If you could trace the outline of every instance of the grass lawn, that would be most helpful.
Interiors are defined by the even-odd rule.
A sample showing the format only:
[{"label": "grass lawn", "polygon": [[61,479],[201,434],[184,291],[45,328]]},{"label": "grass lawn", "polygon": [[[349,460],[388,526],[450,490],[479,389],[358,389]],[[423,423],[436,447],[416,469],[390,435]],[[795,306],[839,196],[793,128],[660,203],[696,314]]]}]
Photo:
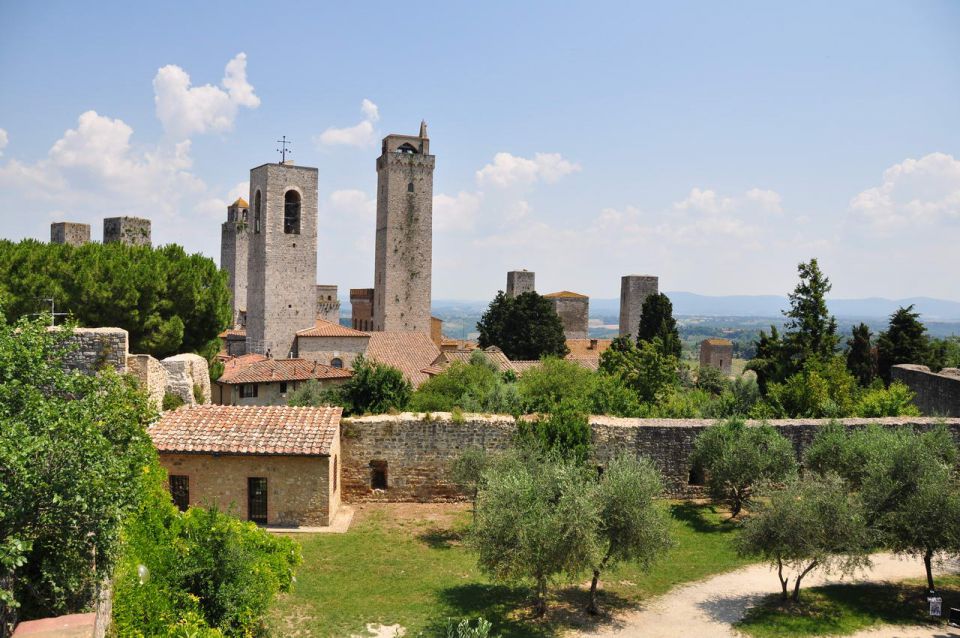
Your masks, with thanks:
[{"label": "grass lawn", "polygon": [[[280,597],[273,608],[270,622],[273,635],[310,637],[363,635],[366,623],[405,626],[408,636],[436,636],[448,617],[484,616],[504,638],[557,636],[564,628],[586,626],[595,622],[582,611],[587,604],[587,573],[581,583],[553,588],[547,620],[534,620],[529,617],[529,589],[493,583],[477,570],[475,557],[461,541],[470,521],[469,506],[455,505],[372,504],[358,506],[354,524],[347,534],[296,535],[303,547],[304,560],[293,591]],[[610,611],[626,608],[647,597],[663,593],[675,585],[739,567],[747,562],[736,556],[731,540],[736,528],[709,505],[665,501],[662,506],[670,509],[677,546],[647,574],[628,564],[604,575],[601,603]]]},{"label": "grass lawn", "polygon": [[[861,630],[885,624],[904,625],[922,625],[931,623],[925,598],[926,580],[910,580],[898,583],[837,584],[801,590],[801,602],[796,605],[784,605],[778,595],[769,597],[764,602],[748,611],[745,617],[736,627],[747,635],[757,638],[797,637],[852,634]],[[960,576],[940,576],[936,583],[943,600],[944,620],[949,608],[960,606]]]}]

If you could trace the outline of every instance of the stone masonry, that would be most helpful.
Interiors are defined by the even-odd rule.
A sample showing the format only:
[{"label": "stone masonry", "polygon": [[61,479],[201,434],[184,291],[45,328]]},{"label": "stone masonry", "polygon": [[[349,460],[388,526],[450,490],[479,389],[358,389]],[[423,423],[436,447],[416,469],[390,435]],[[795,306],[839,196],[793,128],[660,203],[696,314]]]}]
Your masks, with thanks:
[{"label": "stone masonry", "polygon": [[566,339],[588,339],[589,307],[589,297],[573,292],[564,291],[544,295],[550,301],[563,324]]},{"label": "stone masonry", "polygon": [[[205,359],[199,355],[187,353],[175,355],[167,358],[160,362],[167,374],[167,385],[165,392],[176,395],[181,398],[186,405],[195,405],[199,403],[210,404],[210,370]],[[194,386],[198,387],[203,401],[197,401],[193,393]]]},{"label": "stone masonry", "polygon": [[89,243],[91,235],[91,229],[89,224],[68,222],[57,222],[51,224],[51,236],[50,243],[57,244],[64,244],[78,246]]},{"label": "stone masonry", "polygon": [[517,271],[508,271],[507,275],[506,292],[506,296],[511,298],[527,292],[535,292],[535,273],[524,269]]},{"label": "stone masonry", "polygon": [[239,325],[241,311],[246,311],[249,228],[249,206],[245,200],[239,198],[227,208],[227,220],[221,225],[221,249],[220,268],[228,273],[228,284],[231,294],[234,325]]},{"label": "stone masonry", "polygon": [[356,330],[369,331],[373,330],[373,303],[376,291],[372,288],[363,288],[361,289],[350,289],[351,314],[352,318],[351,323],[351,327]]},{"label": "stone masonry", "polygon": [[954,368],[946,368],[937,373],[931,372],[927,366],[907,364],[893,365],[891,372],[892,379],[901,381],[909,387],[915,394],[914,403],[924,415],[935,416],[960,417],[960,369]]},{"label": "stone masonry", "polygon": [[658,294],[658,277],[645,275],[626,275],[621,278],[621,288],[619,322],[619,335],[624,336],[630,334],[636,336],[642,313],[642,306],[647,297],[652,294]]},{"label": "stone masonry", "polygon": [[[86,374],[93,374],[107,367],[112,368],[120,373],[126,373],[129,343],[129,336],[127,331],[121,328],[103,327],[105,328],[76,328],[73,333],[63,341],[69,350],[64,357],[64,366],[69,370],[77,370]],[[51,330],[58,330],[61,328],[51,328]]]},{"label": "stone masonry", "polygon": [[120,217],[108,218],[103,219],[103,244],[118,242],[134,246],[151,246],[151,223],[149,219],[135,217],[124,216]]},{"label": "stone masonry", "polygon": [[432,247],[432,217],[434,156],[429,154],[429,141],[425,123],[421,123],[419,136],[389,135],[383,139],[382,152],[376,163],[378,177],[373,318],[373,329],[377,331],[413,331],[430,334]]},{"label": "stone masonry", "polygon": [[296,331],[313,327],[316,317],[317,220],[317,186],[318,172],[316,168],[299,167],[288,164],[265,164],[250,171],[252,218],[248,257],[247,294],[247,352],[264,354],[277,358],[285,358],[296,351]]},{"label": "stone masonry", "polygon": [[340,313],[340,302],[338,298],[338,287],[335,285],[324,285],[318,284],[316,287],[317,311],[317,318],[334,323],[339,323]]},{"label": "stone masonry", "polygon": [[145,389],[152,405],[159,410],[162,406],[163,398],[167,390],[167,373],[162,363],[151,355],[143,354],[134,354],[127,357],[127,371],[138,379],[141,388]]},{"label": "stone masonry", "polygon": [[733,345],[731,341],[727,339],[717,338],[710,338],[702,341],[700,345],[700,354],[699,359],[701,368],[708,367],[716,368],[726,375],[732,374]]}]

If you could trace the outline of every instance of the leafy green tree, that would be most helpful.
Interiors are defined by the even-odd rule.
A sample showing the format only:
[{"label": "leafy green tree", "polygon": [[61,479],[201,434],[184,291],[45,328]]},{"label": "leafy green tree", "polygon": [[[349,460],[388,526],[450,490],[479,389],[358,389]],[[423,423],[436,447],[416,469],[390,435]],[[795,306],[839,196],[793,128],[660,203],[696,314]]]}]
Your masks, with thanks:
[{"label": "leafy green tree", "polygon": [[85,608],[114,566],[122,524],[138,507],[144,472],[157,458],[145,428],[156,415],[133,379],[106,370],[94,377],[65,371],[60,365],[67,350],[66,331],[48,331],[49,317],[7,325],[0,316],[0,447],[0,622],[8,627],[18,614],[25,618],[76,612]]},{"label": "leafy green tree", "polygon": [[881,461],[890,448],[898,444],[898,432],[875,425],[863,429],[849,430],[841,424],[834,421],[820,428],[813,440],[804,452],[804,467],[821,475],[836,474],[843,478],[854,490],[859,490],[865,479],[868,468]]},{"label": "leafy green tree", "polygon": [[340,399],[336,387],[324,388],[317,379],[309,379],[290,393],[287,400],[287,405],[298,407],[318,407],[328,405],[337,405]]},{"label": "leafy green tree", "polygon": [[[774,492],[756,514],[748,518],[738,539],[738,550],[742,555],[759,557],[776,568],[783,600],[799,601],[801,584],[804,577],[815,569],[850,574],[869,564],[868,551],[871,539],[862,506],[849,492],[844,482],[834,475],[830,477],[807,477],[802,480],[793,480],[782,490]],[[792,595],[788,593],[790,574],[784,575],[784,569],[794,570]]]},{"label": "leafy green tree", "polygon": [[864,417],[914,416],[920,416],[920,411],[913,402],[916,394],[900,381],[893,381],[888,388],[881,387],[872,387],[861,393],[853,410],[855,416]]},{"label": "leafy green tree", "polygon": [[628,339],[620,337],[605,351],[601,354],[599,366],[601,372],[618,377],[625,386],[636,392],[641,401],[652,402],[656,400],[658,394],[679,383],[677,371],[680,363],[674,355],[664,354],[664,349],[655,337],[653,342],[641,341],[635,344]]},{"label": "leafy green tree", "polygon": [[800,282],[789,296],[790,309],[783,312],[788,319],[787,324],[791,353],[803,363],[809,360],[827,360],[832,358],[839,342],[836,319],[829,315],[826,303],[826,296],[833,286],[819,268],[816,258],[807,263],[798,264]]},{"label": "leafy green tree", "polygon": [[332,403],[344,407],[344,415],[381,414],[394,410],[401,410],[406,408],[411,400],[412,392],[411,384],[404,378],[402,372],[391,366],[374,361],[369,361],[360,354],[354,361],[352,377],[342,385],[332,388],[329,397]]},{"label": "leafy green tree", "polygon": [[474,520],[476,516],[476,505],[477,495],[483,480],[483,474],[490,465],[492,460],[483,448],[477,447],[470,447],[463,451],[454,461],[451,466],[451,478],[458,487],[468,493],[474,508]]},{"label": "leafy green tree", "polygon": [[596,501],[593,497],[593,485],[584,468],[570,462],[548,457],[524,459],[512,456],[502,460],[486,473],[477,500],[477,517],[470,539],[479,556],[478,561],[480,569],[498,581],[513,582],[533,581],[535,586],[534,610],[538,617],[546,612],[547,587],[550,580],[563,574],[570,578],[578,576],[587,568],[597,563],[599,552],[597,533],[599,513]]},{"label": "leafy green tree", "polygon": [[785,480],[797,470],[793,447],[790,442],[769,425],[747,426],[743,420],[731,419],[719,425],[707,428],[696,439],[691,460],[692,466],[705,470],[708,489],[713,498],[730,504],[732,518],[738,516],[745,505],[749,504],[758,485],[764,482],[777,482]]},{"label": "leafy green tree", "polygon": [[497,345],[510,360],[538,360],[545,356],[564,356],[568,353],[562,323],[549,300],[534,292],[526,292],[512,298],[499,291],[477,324],[479,335],[478,341],[481,348]]},{"label": "leafy green tree", "polygon": [[655,343],[662,353],[679,359],[681,355],[681,343],[676,321],[673,316],[672,302],[663,292],[646,297],[643,304],[637,335],[637,342]]},{"label": "leafy green tree", "polygon": [[548,413],[555,411],[560,405],[573,406],[583,412],[589,411],[590,398],[594,381],[594,374],[577,363],[567,360],[550,357],[544,359],[541,365],[526,371],[517,383],[525,412]]},{"label": "leafy green tree", "polygon": [[871,343],[871,331],[865,323],[861,323],[853,328],[851,338],[847,340],[847,353],[846,364],[848,369],[862,387],[867,387],[877,375],[877,355]]},{"label": "leafy green tree", "polygon": [[589,455],[591,436],[591,430],[588,417],[574,406],[562,404],[548,415],[529,420],[518,420],[517,441],[521,446],[533,450],[542,455],[553,455],[580,464],[584,463]]},{"label": "leafy green tree", "polygon": [[793,368],[793,363],[786,343],[775,326],[771,325],[769,336],[761,329],[756,345],[755,357],[747,362],[746,369],[755,371],[759,388],[762,394],[765,395],[769,384],[775,383],[785,380]]},{"label": "leafy green tree", "polygon": [[791,376],[783,383],[773,383],[768,386],[766,399],[776,417],[781,418],[805,417],[810,418],[838,418],[853,415],[858,396],[858,387],[855,379],[848,371],[841,355],[836,355],[828,359],[812,359],[805,364],[801,371]]},{"label": "leafy green tree", "polygon": [[7,317],[12,320],[49,308],[43,299],[54,298],[57,310],[70,313],[75,321],[84,326],[116,326],[129,331],[131,350],[162,358],[179,352],[194,351],[210,358],[219,348],[218,333],[230,324],[232,312],[226,274],[218,269],[213,260],[198,254],[187,255],[180,246],[169,245],[158,248],[94,243],[77,246],[41,243],[31,239],[15,243],[0,240],[0,299],[4,300]]},{"label": "leafy green tree", "polygon": [[926,328],[919,318],[919,313],[913,311],[913,304],[905,308],[901,307],[891,316],[887,330],[880,334],[877,342],[878,352],[878,363],[879,373],[886,383],[890,383],[892,366],[898,364],[927,364],[931,356],[930,343],[926,333]]},{"label": "leafy green tree", "polygon": [[650,461],[626,455],[621,455],[613,459],[605,468],[598,484],[595,497],[599,507],[599,524],[598,531],[601,558],[593,567],[588,613],[599,614],[597,588],[601,573],[621,562],[633,562],[647,568],[672,547],[668,520],[663,509],[656,507],[655,500],[663,492],[660,474]]},{"label": "leafy green tree", "polygon": [[931,369],[936,370],[944,368],[956,368],[960,367],[960,336],[951,336],[940,339],[930,339],[930,345],[932,353],[930,361]]},{"label": "leafy green tree", "polygon": [[416,411],[452,411],[455,407],[471,412],[492,412],[517,414],[521,412],[520,399],[515,382],[507,381],[493,362],[479,349],[472,353],[469,363],[454,361],[444,371],[428,380],[417,389],[412,398],[410,408]]},{"label": "leafy green tree", "polygon": [[728,386],[729,381],[720,369],[712,366],[702,366],[698,369],[695,387],[715,395],[721,395]]}]

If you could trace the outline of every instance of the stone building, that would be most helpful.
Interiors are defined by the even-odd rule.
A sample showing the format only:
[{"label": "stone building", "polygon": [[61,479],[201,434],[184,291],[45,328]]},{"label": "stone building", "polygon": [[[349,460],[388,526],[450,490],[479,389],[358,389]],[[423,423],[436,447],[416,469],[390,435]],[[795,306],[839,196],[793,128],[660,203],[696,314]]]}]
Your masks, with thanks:
[{"label": "stone building", "polygon": [[239,517],[262,525],[281,526],[325,526],[331,523],[339,507],[341,494],[340,429],[341,407],[236,406],[206,405],[166,412],[148,431],[159,454],[160,461],[168,473],[168,484],[174,501],[182,510],[191,505],[216,504],[223,508],[234,506]]},{"label": "stone building", "polygon": [[227,220],[221,225],[221,249],[220,268],[228,273],[228,284],[231,295],[234,325],[240,325],[240,313],[246,310],[249,227],[249,205],[244,199],[239,198],[227,208]]},{"label": "stone building", "polygon": [[89,243],[91,235],[91,229],[89,224],[68,222],[56,222],[51,224],[51,236],[50,243],[55,244],[64,244],[78,246]]},{"label": "stone building", "polygon": [[316,284],[317,311],[316,318],[326,321],[335,323],[339,323],[340,315],[340,302],[338,296],[338,289],[337,285],[328,285]]},{"label": "stone building", "polygon": [[116,242],[136,246],[151,246],[151,223],[149,219],[126,216],[107,218],[103,220],[103,244]]},{"label": "stone building", "polygon": [[370,339],[370,334],[344,326],[333,322],[317,319],[313,327],[297,332],[297,350],[301,358],[335,368],[352,368],[357,356],[366,352]]},{"label": "stone building", "polygon": [[647,297],[653,294],[658,294],[658,277],[646,275],[626,275],[621,278],[621,288],[619,322],[619,336],[636,335],[639,327],[643,304]]},{"label": "stone building", "polygon": [[589,297],[581,294],[568,291],[561,291],[543,296],[552,303],[555,311],[563,322],[565,339],[588,339],[589,307]]},{"label": "stone building", "polygon": [[922,414],[929,416],[960,417],[960,369],[954,368],[945,368],[937,373],[931,372],[927,366],[911,364],[899,364],[891,367],[891,380],[904,382],[915,394],[914,403]]},{"label": "stone building", "polygon": [[247,281],[247,352],[264,354],[276,358],[286,358],[296,355],[295,332],[313,326],[317,312],[316,285],[317,250],[317,168],[297,167],[288,162],[283,164],[265,164],[250,170],[250,193],[251,201]]},{"label": "stone building", "polygon": [[718,369],[725,375],[732,375],[733,344],[730,340],[722,338],[709,338],[702,341],[700,345],[700,355],[699,359],[701,368],[710,367]]},{"label": "stone building", "polygon": [[378,177],[373,318],[373,331],[414,331],[430,334],[432,247],[432,217],[434,156],[429,153],[429,140],[425,123],[421,123],[419,136],[389,135],[383,139],[381,155],[376,164]]},{"label": "stone building", "polygon": [[373,330],[373,305],[375,293],[374,288],[363,288],[361,289],[350,289],[351,315],[351,324],[354,329],[359,330],[369,331]]},{"label": "stone building", "polygon": [[232,357],[241,356],[246,354],[246,332],[245,328],[230,328],[222,332],[217,336],[220,338],[222,346],[220,356]]},{"label": "stone building", "polygon": [[249,354],[229,360],[225,363],[223,373],[213,386],[212,402],[221,405],[284,405],[288,401],[289,394],[308,381],[315,380],[323,387],[341,384],[353,375],[349,370],[327,366],[303,359],[271,359],[259,354]]},{"label": "stone building", "polygon": [[517,271],[508,271],[507,275],[506,292],[507,297],[515,297],[526,292],[535,292],[535,273],[524,269]]}]

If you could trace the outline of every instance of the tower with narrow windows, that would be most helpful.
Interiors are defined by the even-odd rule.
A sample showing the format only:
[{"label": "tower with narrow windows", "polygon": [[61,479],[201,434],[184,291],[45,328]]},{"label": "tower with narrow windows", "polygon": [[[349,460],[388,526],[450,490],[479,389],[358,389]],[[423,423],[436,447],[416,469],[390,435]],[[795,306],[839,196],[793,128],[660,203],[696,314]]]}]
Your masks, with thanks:
[{"label": "tower with narrow windows", "polygon": [[378,177],[373,324],[374,331],[417,331],[430,334],[431,322],[432,216],[434,157],[430,152],[426,123],[422,121],[419,135],[413,136],[391,134],[383,139],[381,155],[376,164]]},{"label": "tower with narrow windows", "polygon": [[250,171],[249,231],[247,266],[247,351],[265,354],[275,358],[296,356],[296,331],[314,327],[317,311],[316,275],[317,261],[317,188],[318,172],[316,168],[295,166],[289,162],[262,165]]}]

